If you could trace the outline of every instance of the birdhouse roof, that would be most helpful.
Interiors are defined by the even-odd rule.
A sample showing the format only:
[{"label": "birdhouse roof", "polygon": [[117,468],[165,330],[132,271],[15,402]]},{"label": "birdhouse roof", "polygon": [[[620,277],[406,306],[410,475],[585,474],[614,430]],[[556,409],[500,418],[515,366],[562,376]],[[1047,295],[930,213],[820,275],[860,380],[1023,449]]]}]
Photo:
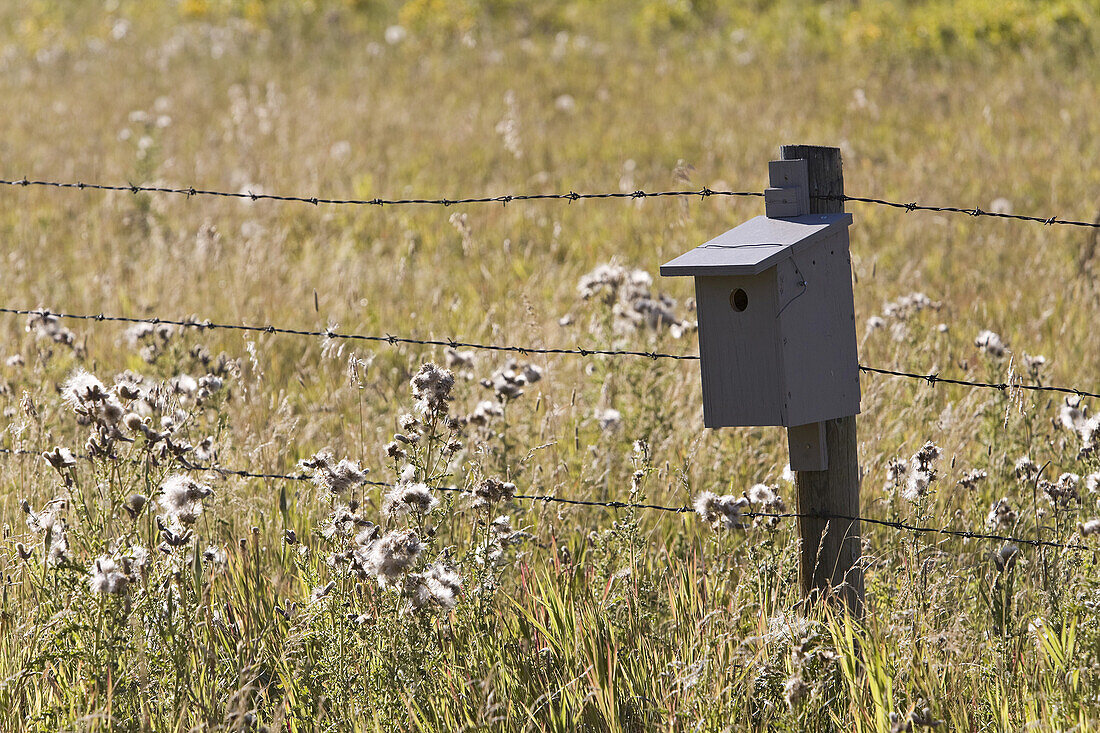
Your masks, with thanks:
[{"label": "birdhouse roof", "polygon": [[816,214],[781,219],[758,216],[720,235],[661,266],[660,274],[664,276],[697,276],[755,275],[815,243],[830,237],[851,224],[852,216],[846,213]]}]

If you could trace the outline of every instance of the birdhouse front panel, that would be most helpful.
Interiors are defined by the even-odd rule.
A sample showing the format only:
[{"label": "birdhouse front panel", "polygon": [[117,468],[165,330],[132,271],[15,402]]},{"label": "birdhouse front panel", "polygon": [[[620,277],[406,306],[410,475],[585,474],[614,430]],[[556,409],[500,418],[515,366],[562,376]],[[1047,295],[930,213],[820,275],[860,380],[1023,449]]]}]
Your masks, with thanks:
[{"label": "birdhouse front panel", "polygon": [[777,287],[775,270],[770,269],[756,275],[704,277],[695,277],[705,427],[783,425],[782,403],[778,400],[782,389],[780,352],[776,337]]}]

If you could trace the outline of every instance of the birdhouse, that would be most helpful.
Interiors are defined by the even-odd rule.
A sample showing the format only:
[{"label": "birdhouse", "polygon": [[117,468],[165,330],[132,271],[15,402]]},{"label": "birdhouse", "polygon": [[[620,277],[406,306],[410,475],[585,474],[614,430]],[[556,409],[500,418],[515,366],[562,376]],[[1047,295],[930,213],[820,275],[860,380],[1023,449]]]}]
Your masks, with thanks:
[{"label": "birdhouse", "polygon": [[810,214],[807,164],[805,160],[772,161],[769,166],[772,187],[765,193],[766,215],[751,219],[661,266],[662,276],[694,276],[699,327],[704,424],[711,428],[730,426],[785,426],[792,429],[792,459],[795,455],[794,429],[805,425],[821,437],[823,428],[812,424],[859,413],[860,392],[848,231],[853,218],[848,213]]}]

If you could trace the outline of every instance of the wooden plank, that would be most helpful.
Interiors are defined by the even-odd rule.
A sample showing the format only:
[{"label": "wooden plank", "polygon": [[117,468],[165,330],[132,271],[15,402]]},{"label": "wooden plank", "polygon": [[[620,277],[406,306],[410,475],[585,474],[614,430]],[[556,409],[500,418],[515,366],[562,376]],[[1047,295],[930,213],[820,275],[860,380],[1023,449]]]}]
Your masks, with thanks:
[{"label": "wooden plank", "polygon": [[842,230],[834,236],[803,251],[776,266],[779,309],[777,321],[783,370],[783,396],[786,425],[801,425],[859,413],[860,407],[860,388],[850,260],[846,230]]},{"label": "wooden plank", "polygon": [[805,425],[792,426],[787,429],[790,464],[791,469],[795,471],[822,471],[827,469],[828,463],[825,435],[825,422],[816,422]]},{"label": "wooden plank", "polygon": [[[853,615],[862,616],[864,604],[864,584],[862,568],[859,562],[861,554],[860,526],[858,520],[828,519],[803,516],[798,521],[801,544],[799,576],[803,596],[807,598],[821,597],[841,601]],[[850,416],[825,421],[827,468],[821,471],[795,471],[798,511],[802,515],[828,515],[859,516],[859,474],[857,450],[856,417]],[[811,213],[843,213],[843,200],[822,197],[843,196],[842,162],[839,149],[813,146],[782,146],[782,158],[787,159],[804,159],[808,161],[810,204]],[[814,354],[806,352],[803,357],[813,360]]]},{"label": "wooden plank", "polygon": [[765,191],[766,215],[771,218],[800,216],[810,213],[809,202],[808,163],[802,159],[795,160],[782,160],[769,162],[769,170],[770,188]]},{"label": "wooden plank", "polygon": [[[734,426],[764,426],[785,424],[781,408],[781,363],[776,341],[776,290],[774,269],[753,276],[696,277],[696,292],[705,426],[710,428]],[[743,292],[743,298],[736,297],[739,290]]]},{"label": "wooden plank", "polygon": [[755,217],[662,265],[659,272],[664,276],[727,275],[754,275],[762,272],[793,253],[798,252],[848,226],[852,221],[850,213],[836,215],[818,214],[786,219],[774,219],[762,216]]}]

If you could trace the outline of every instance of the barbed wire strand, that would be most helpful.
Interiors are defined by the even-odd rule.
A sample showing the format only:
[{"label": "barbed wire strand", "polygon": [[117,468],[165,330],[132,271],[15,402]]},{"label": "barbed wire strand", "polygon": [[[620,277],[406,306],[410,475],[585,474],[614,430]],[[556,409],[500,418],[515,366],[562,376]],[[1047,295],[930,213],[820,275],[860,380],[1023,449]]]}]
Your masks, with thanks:
[{"label": "barbed wire strand", "polygon": [[[505,352],[529,355],[629,356],[686,361],[697,361],[701,357],[691,354],[676,354],[653,351],[517,346],[484,344],[453,339],[420,339],[388,335],[384,336],[344,333],[329,329],[323,331],[287,328],[270,325],[255,326],[153,317],[146,318],[54,312],[47,309],[27,309],[0,307],[0,313],[100,322],[117,322],[134,324],[167,325],[204,330],[232,330],[256,333],[289,335],[398,344],[436,346]],[[924,374],[859,365],[861,372],[918,380],[933,386],[940,383],[977,388],[995,389],[1000,391],[1015,390],[1059,393],[1100,399],[1100,393],[1071,387],[1009,383],[997,383],[942,377],[937,373]]]},{"label": "barbed wire strand", "polygon": [[[764,192],[751,191],[712,190],[706,187],[696,190],[645,191],[582,193],[571,191],[566,193],[508,194],[493,196],[471,196],[447,198],[364,199],[258,193],[251,191],[230,192],[220,190],[131,184],[120,185],[44,180],[31,180],[25,177],[21,179],[0,179],[0,185],[15,187],[47,187],[85,191],[96,191],[182,195],[187,197],[204,196],[256,201],[266,200],[312,204],[367,206],[436,205],[446,207],[465,204],[507,203],[542,200],[561,200],[572,201],[602,199],[638,199],[672,197],[764,197]],[[1100,228],[1100,221],[1093,222],[1065,219],[1054,216],[1045,217],[986,211],[978,207],[944,206],[894,201],[879,198],[841,195],[816,195],[811,198],[878,205],[903,210],[907,212],[922,211],[963,214],[973,217],[988,217],[1037,223],[1092,228]]]},{"label": "barbed wire strand", "polygon": [[[937,534],[967,539],[1013,543],[1031,546],[1084,551],[1097,553],[1100,549],[1080,544],[1059,543],[1054,541],[964,530],[921,526],[899,521],[883,520],[859,516],[831,513],[757,512],[747,511],[739,515],[746,518],[807,519],[859,522],[917,534]],[[694,509],[690,507],[616,501],[600,501],[564,498],[545,494],[516,494],[513,499],[527,501],[615,509],[629,509],[652,510],[681,514],[694,513]],[[186,469],[249,478],[306,482],[313,481],[311,476],[300,474],[254,472],[211,465],[192,464],[184,459],[183,464]],[[32,456],[42,456],[36,451],[0,447],[0,454]],[[431,488],[440,492],[469,493],[464,489],[451,486],[433,486]],[[371,486],[389,488],[394,485],[389,482],[368,480],[360,483]]]},{"label": "barbed wire strand", "polygon": [[484,344],[460,341],[455,339],[421,339],[388,335],[381,336],[338,332],[332,329],[320,330],[309,330],[278,327],[271,325],[259,326],[161,318],[144,318],[117,316],[62,313],[41,309],[24,309],[0,307],[0,313],[101,322],[117,322],[135,324],[167,325],[204,330],[232,330],[256,333],[313,337],[386,343],[393,345],[404,344],[451,347],[516,353],[524,355],[537,354],[575,354],[583,356],[635,356],[656,359],[699,360],[698,355],[684,355],[647,351],[574,348],[550,348]]},{"label": "barbed wire strand", "polygon": [[988,217],[1037,223],[1048,225],[1062,225],[1091,228],[1100,228],[1100,221],[1089,222],[1085,221],[1061,219],[1056,216],[1046,217],[1013,214],[1004,212],[985,211],[977,207],[939,206],[922,204],[914,202],[908,203],[898,202],[875,198],[843,195],[820,195],[812,197],[824,200],[838,200],[849,202],[870,204],[905,210],[907,212],[922,211],[963,214],[973,217]]},{"label": "barbed wire strand", "polygon": [[763,192],[747,191],[713,190],[705,187],[698,190],[645,191],[582,193],[571,191],[564,193],[507,194],[494,196],[473,196],[449,198],[362,199],[259,193],[249,191],[235,192],[189,187],[183,188],[132,184],[118,185],[24,179],[17,180],[0,180],[0,185],[23,187],[30,186],[85,190],[183,195],[188,197],[207,196],[255,201],[266,200],[312,204],[367,206],[427,205],[450,206],[464,204],[498,203],[504,205],[514,202],[542,200],[561,200],[574,201],[594,199],[637,199],[671,197],[764,197]]}]

